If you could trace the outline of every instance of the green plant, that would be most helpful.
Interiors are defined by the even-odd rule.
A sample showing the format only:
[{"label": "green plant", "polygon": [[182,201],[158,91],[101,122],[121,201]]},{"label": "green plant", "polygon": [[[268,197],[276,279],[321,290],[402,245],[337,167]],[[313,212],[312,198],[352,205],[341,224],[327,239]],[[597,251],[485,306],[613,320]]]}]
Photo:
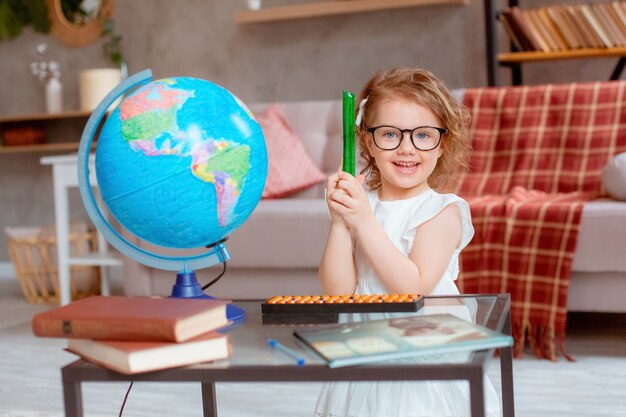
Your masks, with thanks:
[{"label": "green plant", "polygon": [[121,52],[121,46],[122,36],[116,33],[115,28],[114,21],[110,19],[104,22],[102,36],[107,39],[103,45],[103,51],[104,55],[110,59],[113,64],[120,65],[125,61]]},{"label": "green plant", "polygon": [[24,26],[32,25],[34,30],[41,33],[48,33],[50,30],[50,21],[48,15],[48,9],[45,0],[0,0],[0,40],[9,39],[16,37],[20,34]]}]

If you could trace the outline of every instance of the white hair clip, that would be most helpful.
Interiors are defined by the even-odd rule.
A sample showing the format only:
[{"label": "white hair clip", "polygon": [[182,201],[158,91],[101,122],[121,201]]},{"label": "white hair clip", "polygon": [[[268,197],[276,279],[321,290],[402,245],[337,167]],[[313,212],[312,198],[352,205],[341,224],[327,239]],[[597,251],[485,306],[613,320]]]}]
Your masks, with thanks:
[{"label": "white hair clip", "polygon": [[358,113],[356,117],[355,122],[356,126],[360,126],[360,124],[361,124],[364,112],[364,108],[368,100],[368,98],[364,98],[359,104],[359,108]]}]

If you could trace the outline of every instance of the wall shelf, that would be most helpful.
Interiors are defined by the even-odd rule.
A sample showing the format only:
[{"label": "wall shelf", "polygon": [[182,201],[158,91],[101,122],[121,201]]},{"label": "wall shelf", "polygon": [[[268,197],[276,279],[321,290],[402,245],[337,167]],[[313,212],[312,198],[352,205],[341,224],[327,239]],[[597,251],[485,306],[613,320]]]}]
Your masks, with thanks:
[{"label": "wall shelf", "polygon": [[17,146],[0,146],[0,154],[17,153],[55,152],[58,151],[77,151],[79,147],[79,142],[64,142],[60,143],[49,143],[29,145]]},{"label": "wall shelf", "polygon": [[67,111],[62,113],[52,114],[46,113],[0,117],[0,137],[2,137],[2,142],[6,144],[4,136],[10,129],[24,127],[37,129],[45,133],[44,143],[38,143],[14,145],[9,146],[3,145],[0,146],[0,154],[31,153],[78,151],[79,143],[82,132],[92,112],[76,111]]},{"label": "wall shelf", "polygon": [[11,123],[26,122],[35,121],[58,120],[62,119],[83,118],[88,118],[91,114],[91,112],[86,112],[76,110],[78,111],[69,111],[61,113],[44,113],[28,115],[11,116],[5,117],[0,117],[0,124],[5,123]]},{"label": "wall shelf", "polygon": [[470,0],[337,0],[335,1],[327,1],[306,3],[269,7],[258,10],[245,10],[237,11],[234,15],[234,22],[240,24],[258,23],[337,15],[377,11],[394,9],[436,5],[467,5]]},{"label": "wall shelf", "polygon": [[529,52],[514,52],[498,54],[498,60],[501,64],[506,63],[535,62],[552,60],[575,59],[591,58],[612,57],[617,57],[626,56],[626,47],[617,47],[615,48],[589,48],[573,50],[546,52],[537,51]]}]

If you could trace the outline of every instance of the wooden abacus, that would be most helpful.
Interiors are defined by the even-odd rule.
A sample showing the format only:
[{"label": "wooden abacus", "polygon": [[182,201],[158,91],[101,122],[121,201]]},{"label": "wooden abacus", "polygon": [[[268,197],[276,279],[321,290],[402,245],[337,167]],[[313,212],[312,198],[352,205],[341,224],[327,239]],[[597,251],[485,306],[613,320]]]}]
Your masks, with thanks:
[{"label": "wooden abacus", "polygon": [[352,294],[354,295],[318,295],[310,296],[306,295],[302,296],[275,296],[266,301],[267,304],[348,304],[355,303],[359,304],[366,303],[411,303],[418,300],[421,296],[416,294],[382,294],[360,295]]},{"label": "wooden abacus", "polygon": [[343,313],[417,312],[423,305],[423,296],[416,294],[382,294],[354,295],[291,295],[275,296],[262,303],[263,322],[267,324],[326,323],[338,321],[338,314]]}]

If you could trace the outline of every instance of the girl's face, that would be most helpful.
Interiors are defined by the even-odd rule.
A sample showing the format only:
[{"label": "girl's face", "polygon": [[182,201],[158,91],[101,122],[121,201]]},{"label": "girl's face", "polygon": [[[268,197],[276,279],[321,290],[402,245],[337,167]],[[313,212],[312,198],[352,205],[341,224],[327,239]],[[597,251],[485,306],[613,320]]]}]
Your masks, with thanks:
[{"label": "girl's face", "polygon": [[[408,132],[404,133],[400,146],[393,150],[381,150],[373,142],[372,134],[368,132],[365,143],[370,154],[375,160],[376,165],[380,171],[381,185],[379,198],[386,200],[393,200],[409,198],[420,194],[429,188],[427,180],[434,169],[438,159],[442,154],[442,148],[441,144],[436,148],[429,151],[422,151],[415,148]],[[398,98],[383,100],[375,110],[371,122],[367,127],[392,126],[402,129],[413,129],[420,126],[443,127],[437,117],[427,108],[406,99]]]}]

